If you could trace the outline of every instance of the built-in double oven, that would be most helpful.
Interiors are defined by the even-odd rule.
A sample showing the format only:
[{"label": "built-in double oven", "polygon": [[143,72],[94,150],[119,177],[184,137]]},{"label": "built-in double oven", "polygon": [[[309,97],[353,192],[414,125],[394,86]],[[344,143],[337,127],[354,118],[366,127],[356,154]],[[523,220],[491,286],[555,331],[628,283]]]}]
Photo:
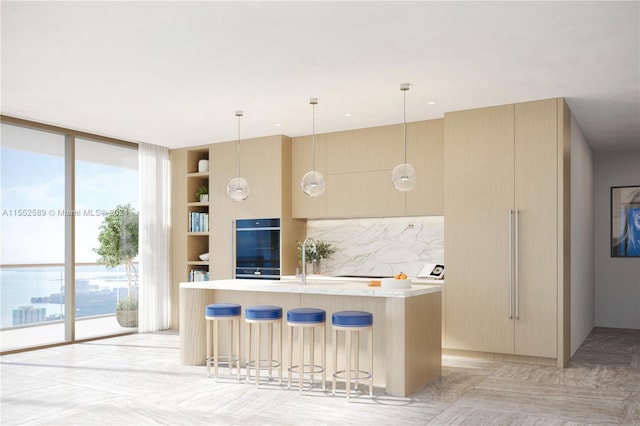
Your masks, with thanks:
[{"label": "built-in double oven", "polygon": [[280,279],[280,218],[274,219],[242,219],[236,221],[235,238],[235,259],[236,269],[235,278],[240,279]]}]

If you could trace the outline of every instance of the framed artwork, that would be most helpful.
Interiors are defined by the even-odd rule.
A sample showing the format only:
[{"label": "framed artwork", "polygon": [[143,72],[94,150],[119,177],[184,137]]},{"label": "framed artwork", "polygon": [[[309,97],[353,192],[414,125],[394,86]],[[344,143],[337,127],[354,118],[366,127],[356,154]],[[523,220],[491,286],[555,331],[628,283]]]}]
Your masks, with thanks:
[{"label": "framed artwork", "polygon": [[640,185],[635,186],[613,187],[611,189],[611,257],[640,257]]}]

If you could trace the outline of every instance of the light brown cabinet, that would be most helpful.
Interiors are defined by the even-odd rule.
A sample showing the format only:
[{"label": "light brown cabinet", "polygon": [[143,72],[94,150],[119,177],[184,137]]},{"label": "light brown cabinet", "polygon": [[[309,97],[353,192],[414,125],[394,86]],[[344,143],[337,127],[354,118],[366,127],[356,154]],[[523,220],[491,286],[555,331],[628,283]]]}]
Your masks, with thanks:
[{"label": "light brown cabinet", "polygon": [[236,142],[211,144],[212,160],[212,233],[210,242],[212,255],[211,262],[211,279],[226,279],[234,277],[234,221],[238,219],[281,218],[281,274],[294,275],[297,265],[297,250],[296,241],[304,239],[305,222],[291,219],[291,139],[286,136],[278,135],[274,136],[240,140],[240,173],[249,183],[250,190],[249,197],[241,202],[232,201],[226,191],[227,183],[237,175],[237,151]]},{"label": "light brown cabinet", "polygon": [[233,263],[232,238],[232,224],[235,219],[236,211],[236,203],[227,195],[227,186],[230,180],[237,176],[236,155],[236,142],[226,142],[211,144],[211,157],[210,161],[212,181],[211,188],[211,217],[210,264],[211,268],[210,279],[232,278]]},{"label": "light brown cabinet", "polygon": [[406,193],[395,190],[391,181],[391,170],[403,160],[402,125],[393,125],[321,134],[316,136],[316,169],[324,175],[326,182],[326,193],[319,197],[307,197],[300,188],[301,177],[312,168],[311,136],[293,138],[292,191],[294,217],[305,218],[334,218],[379,217],[424,215],[443,215],[443,119],[407,123],[407,161],[416,167],[417,179],[416,189]]},{"label": "light brown cabinet", "polygon": [[555,360],[561,365],[564,361],[564,324],[566,320],[564,290],[569,284],[565,274],[563,229],[569,226],[563,203],[566,171],[564,165],[568,138],[564,130],[568,120],[563,99],[546,100],[450,113],[445,115],[444,184],[446,286],[445,329],[445,348],[517,355]]},{"label": "light brown cabinet", "polygon": [[[179,283],[189,281],[190,271],[194,269],[208,271],[210,280],[232,278],[234,274],[234,224],[236,219],[253,218],[281,218],[281,274],[294,275],[297,266],[297,248],[296,241],[305,239],[306,221],[291,219],[291,138],[280,135],[260,138],[241,140],[240,160],[241,176],[248,180],[250,187],[249,197],[243,202],[232,201],[226,191],[229,181],[237,175],[237,149],[235,141],[170,151],[172,182],[172,297],[176,302],[179,297]],[[209,214],[208,231],[193,232],[189,227],[189,216],[194,212]],[[209,202],[196,201],[195,191],[201,186],[207,186],[209,190]],[[172,327],[177,327],[179,322],[178,303],[174,303],[172,311]],[[198,172],[198,160],[209,158],[209,172]],[[203,261],[197,256],[209,251],[209,261]]]}]

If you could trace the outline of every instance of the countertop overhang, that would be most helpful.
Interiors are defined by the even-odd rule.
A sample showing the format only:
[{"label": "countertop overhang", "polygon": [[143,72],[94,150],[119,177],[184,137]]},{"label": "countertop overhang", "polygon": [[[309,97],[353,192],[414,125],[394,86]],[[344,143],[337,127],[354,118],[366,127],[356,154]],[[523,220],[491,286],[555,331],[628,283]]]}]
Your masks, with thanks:
[{"label": "countertop overhang", "polygon": [[394,289],[379,287],[373,287],[368,285],[372,280],[368,278],[352,278],[317,276],[308,276],[306,285],[301,284],[300,278],[292,277],[284,277],[280,280],[248,279],[234,279],[192,282],[184,282],[180,284],[180,288],[189,289],[201,289],[264,292],[337,295],[394,298],[407,298],[442,291],[443,280],[429,280],[421,279],[412,284],[411,288],[405,289]]}]

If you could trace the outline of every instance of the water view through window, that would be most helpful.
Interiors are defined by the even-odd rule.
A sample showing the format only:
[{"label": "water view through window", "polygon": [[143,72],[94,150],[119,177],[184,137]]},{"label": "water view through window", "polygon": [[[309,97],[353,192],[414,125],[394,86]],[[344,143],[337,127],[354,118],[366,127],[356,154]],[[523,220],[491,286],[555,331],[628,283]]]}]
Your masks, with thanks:
[{"label": "water view through window", "polygon": [[[0,328],[4,329],[47,321],[55,321],[64,319],[64,271],[62,266],[44,266],[34,267],[22,266],[20,267],[4,267],[0,270],[2,309]],[[108,269],[103,266],[77,266],[76,271],[76,318],[83,318],[107,314],[113,315],[118,299],[127,295],[127,277],[123,267]]]}]

